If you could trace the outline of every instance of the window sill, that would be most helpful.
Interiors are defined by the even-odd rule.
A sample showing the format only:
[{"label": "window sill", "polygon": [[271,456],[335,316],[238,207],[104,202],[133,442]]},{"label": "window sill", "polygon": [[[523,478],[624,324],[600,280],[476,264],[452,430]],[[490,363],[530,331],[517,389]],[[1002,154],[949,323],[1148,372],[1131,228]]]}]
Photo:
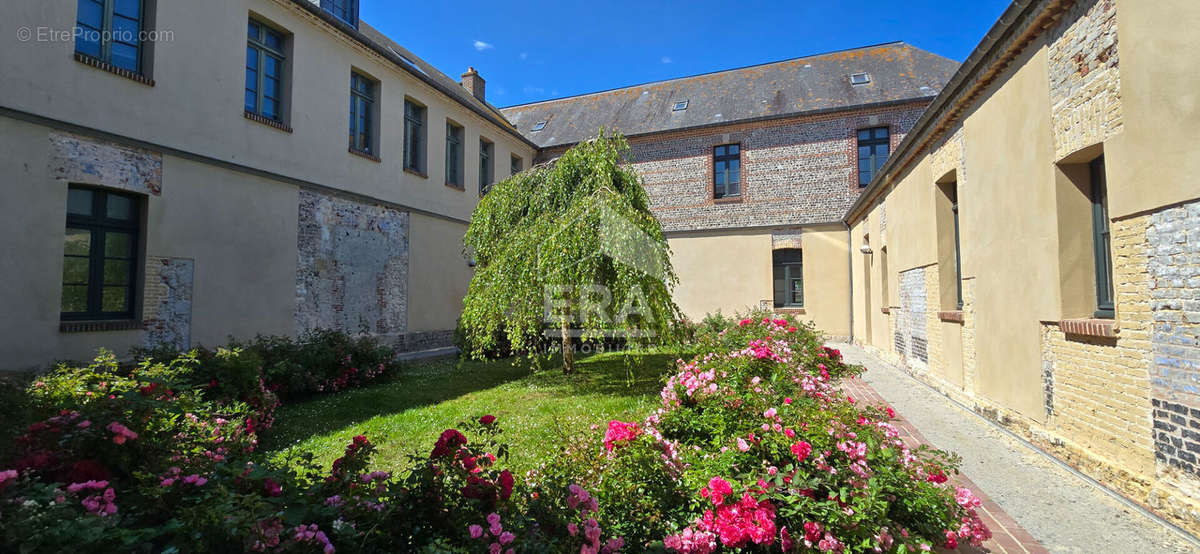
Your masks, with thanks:
[{"label": "window sill", "polygon": [[714,204],[723,204],[742,203],[744,199],[740,196],[729,196],[731,197],[714,198],[713,200]]},{"label": "window sill", "polygon": [[785,314],[789,314],[802,315],[806,314],[806,310],[802,307],[778,307],[774,308],[774,313]]},{"label": "window sill", "polygon": [[938,314],[939,319],[944,322],[964,323],[965,319],[964,312],[960,310],[953,310],[951,311],[939,311]]},{"label": "window sill", "polygon": [[353,148],[348,148],[348,152],[359,157],[378,163],[381,163],[381,159],[373,154]]},{"label": "window sill", "polygon": [[1059,321],[1059,327],[1065,334],[1070,335],[1090,337],[1109,338],[1116,338],[1117,332],[1115,321],[1107,319],[1072,319]]},{"label": "window sill", "polygon": [[425,179],[429,178],[427,174],[407,167],[406,167],[402,170],[405,172]]},{"label": "window sill", "polygon": [[461,192],[465,192],[465,185],[459,185],[452,183],[444,183],[444,187],[451,189]]},{"label": "window sill", "polygon": [[143,328],[142,322],[134,320],[103,320],[99,321],[60,321],[60,333],[101,332],[108,331],[139,330]]},{"label": "window sill", "polygon": [[155,87],[155,81],[139,73],[115,66],[109,63],[87,55],[75,51],[73,59],[83,64],[151,87]]},{"label": "window sill", "polygon": [[274,120],[252,112],[244,111],[244,118],[248,120],[256,122],[289,134],[293,133],[293,129],[280,121]]}]

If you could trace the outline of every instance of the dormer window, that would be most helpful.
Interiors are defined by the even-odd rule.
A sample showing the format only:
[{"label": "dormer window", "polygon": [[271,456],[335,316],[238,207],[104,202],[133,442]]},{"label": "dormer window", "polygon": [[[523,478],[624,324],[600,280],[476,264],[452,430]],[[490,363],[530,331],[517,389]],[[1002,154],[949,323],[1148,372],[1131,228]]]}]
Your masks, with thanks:
[{"label": "dormer window", "polygon": [[358,0],[320,0],[320,5],[322,9],[358,30],[359,24]]},{"label": "dormer window", "polygon": [[850,81],[852,85],[858,85],[867,84],[871,81],[870,77],[868,73],[862,72],[864,73],[857,73],[850,75]]},{"label": "dormer window", "polygon": [[688,105],[688,100],[678,101],[674,102],[673,106],[672,111],[682,111],[687,109]]},{"label": "dormer window", "polygon": [[531,131],[541,131],[546,126],[547,122],[548,121],[539,121],[535,123],[531,129]]}]

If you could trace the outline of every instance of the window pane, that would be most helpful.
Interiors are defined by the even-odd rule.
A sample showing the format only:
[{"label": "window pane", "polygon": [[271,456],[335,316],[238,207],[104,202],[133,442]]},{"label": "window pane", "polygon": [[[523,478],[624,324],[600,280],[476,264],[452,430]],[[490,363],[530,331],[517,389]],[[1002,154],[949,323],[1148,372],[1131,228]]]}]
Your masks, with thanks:
[{"label": "window pane", "polygon": [[78,4],[77,21],[94,29],[98,29],[102,27],[103,17],[103,1],[98,2],[94,0],[79,0]]},{"label": "window pane", "polygon": [[251,90],[245,90],[245,110],[251,112],[257,112],[257,96],[255,92]]},{"label": "window pane", "polygon": [[135,19],[131,19],[124,17],[114,15],[112,19],[112,40],[132,45],[138,44],[138,40],[139,22]]},{"label": "window pane", "polygon": [[102,293],[102,305],[101,310],[105,312],[123,312],[128,310],[128,288],[123,286],[119,287],[104,286]]},{"label": "window pane", "polygon": [[277,101],[269,98],[264,98],[262,115],[267,118],[272,119],[278,119],[278,105]]},{"label": "window pane", "polygon": [[89,255],[90,251],[91,237],[91,232],[85,229],[71,228],[67,228],[66,232],[64,253],[68,255]]},{"label": "window pane", "polygon": [[100,57],[100,35],[98,31],[89,27],[83,26],[76,26],[76,36],[75,47],[76,51],[87,56]]},{"label": "window pane", "polygon": [[106,257],[121,258],[128,258],[132,257],[132,236],[126,233],[112,232],[105,232],[105,250],[104,254]]},{"label": "window pane", "polygon": [[858,134],[858,140],[867,140],[871,138],[871,133],[869,129],[867,130],[859,130],[857,136]]},{"label": "window pane", "polygon": [[728,183],[733,184],[740,183],[740,170],[736,169],[729,170]]},{"label": "window pane", "polygon": [[249,39],[258,41],[260,38],[260,25],[251,19],[248,23],[248,35]]},{"label": "window pane", "polygon": [[727,150],[730,155],[737,155],[739,152],[739,145],[729,145]]},{"label": "window pane", "polygon": [[130,197],[111,194],[107,195],[107,205],[106,209],[108,218],[120,220],[130,220],[134,212],[133,201]]},{"label": "window pane", "polygon": [[140,18],[140,8],[141,0],[114,0],[114,13],[123,16],[136,19]]},{"label": "window pane", "polygon": [[276,50],[282,51],[282,36],[275,32],[267,31],[266,34],[265,41],[265,45]]},{"label": "window pane", "polygon": [[66,256],[64,260],[62,282],[66,284],[87,285],[89,276],[89,259],[85,257],[78,257]]},{"label": "window pane", "polygon": [[93,206],[93,191],[85,189],[79,189],[71,188],[68,193],[68,214],[91,215]]},{"label": "window pane", "polygon": [[785,270],[783,266],[777,265],[773,267],[773,276],[774,306],[780,307],[786,304]]},{"label": "window pane", "polygon": [[714,173],[714,183],[719,186],[723,186],[725,183],[725,173],[723,170],[719,170]]},{"label": "window pane", "polygon": [[885,144],[881,145],[877,145],[875,148],[875,156],[879,159],[884,160],[888,157],[889,153],[889,146]]},{"label": "window pane", "polygon": [[[277,79],[269,78],[265,78],[263,84],[263,91],[264,95],[273,98],[279,98],[279,82]],[[270,75],[269,71],[266,75]]]},{"label": "window pane", "polygon": [[61,310],[63,312],[87,312],[87,291],[88,287],[85,285],[64,285]]},{"label": "window pane", "polygon": [[740,186],[738,182],[731,179],[727,186],[726,193],[727,196],[735,196],[740,194]]},{"label": "window pane", "polygon": [[[247,47],[246,67],[250,70],[257,70],[258,66],[258,50],[252,47],[248,46]],[[248,75],[250,74],[248,70]],[[248,83],[250,82],[248,78]]]},{"label": "window pane", "polygon": [[124,260],[105,259],[103,272],[105,285],[125,285],[129,284],[131,262]]},{"label": "window pane", "polygon": [[874,138],[878,139],[883,138],[888,138],[888,128],[878,128],[874,130]]},{"label": "window pane", "polygon": [[736,172],[740,170],[740,160],[736,159],[728,161],[729,167],[732,171]]},{"label": "window pane", "polygon": [[871,172],[859,172],[859,186],[865,186],[869,184],[871,180]]},{"label": "window pane", "polygon": [[868,146],[858,146],[858,155],[860,159],[864,158],[868,158],[871,154],[872,147]]},{"label": "window pane", "polygon": [[715,148],[714,155],[717,156],[724,156],[726,153],[726,148],[723,146],[718,146]]},{"label": "window pane", "polygon": [[860,159],[858,164],[860,172],[865,172],[869,174],[873,170],[871,158],[867,157],[867,158]]},{"label": "window pane", "polygon": [[269,77],[276,78],[280,77],[280,63],[277,58],[267,55],[269,56],[264,56],[264,75]]},{"label": "window pane", "polygon": [[134,72],[138,71],[137,62],[137,48],[121,43],[113,42],[111,45],[111,59],[110,63],[115,66]]}]

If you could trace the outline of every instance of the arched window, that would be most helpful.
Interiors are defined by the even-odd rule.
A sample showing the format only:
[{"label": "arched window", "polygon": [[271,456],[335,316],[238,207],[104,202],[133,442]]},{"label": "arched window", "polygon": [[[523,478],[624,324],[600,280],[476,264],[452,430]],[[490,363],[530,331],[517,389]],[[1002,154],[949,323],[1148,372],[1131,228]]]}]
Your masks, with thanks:
[{"label": "arched window", "polygon": [[803,307],[803,274],[802,249],[781,249],[773,251],[774,306],[778,308],[783,307]]}]

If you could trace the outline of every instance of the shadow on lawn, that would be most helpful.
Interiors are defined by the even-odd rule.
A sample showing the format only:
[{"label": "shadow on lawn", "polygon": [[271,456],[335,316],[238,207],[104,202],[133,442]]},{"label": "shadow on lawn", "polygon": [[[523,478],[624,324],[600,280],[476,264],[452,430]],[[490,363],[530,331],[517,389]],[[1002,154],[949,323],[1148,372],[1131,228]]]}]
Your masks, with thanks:
[{"label": "shadow on lawn", "polygon": [[310,437],[327,434],[375,417],[443,403],[465,395],[515,382],[527,382],[531,388],[553,391],[570,396],[596,394],[614,396],[658,395],[664,375],[671,370],[678,355],[669,353],[607,353],[578,358],[576,374],[563,375],[558,361],[543,361],[541,370],[536,371],[533,363],[525,358],[481,361],[471,360],[460,361],[450,357],[414,362],[406,372],[385,383],[316,398],[282,407],[277,414],[275,426],[262,438],[262,452],[269,453]]}]

